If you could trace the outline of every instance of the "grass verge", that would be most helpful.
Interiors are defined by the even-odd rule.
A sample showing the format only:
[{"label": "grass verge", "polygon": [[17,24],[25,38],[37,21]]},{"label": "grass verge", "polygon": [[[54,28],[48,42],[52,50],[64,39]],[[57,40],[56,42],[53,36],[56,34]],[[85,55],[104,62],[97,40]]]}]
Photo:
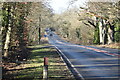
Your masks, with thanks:
[{"label": "grass verge", "polygon": [[120,49],[120,43],[114,43],[112,44],[100,45],[90,45],[92,46],[105,48],[109,48],[116,49]]},{"label": "grass verge", "polygon": [[[51,46],[47,44],[48,45],[40,46],[42,45],[33,46],[29,46],[29,47],[31,50],[31,55],[30,55],[28,60],[23,62],[18,66],[13,67],[9,68],[6,74],[5,73],[5,77],[4,80],[29,80],[27,79],[32,80],[41,80],[43,75],[43,59],[44,57],[48,57],[49,59],[49,67],[48,65],[49,69],[48,68],[49,72],[49,76],[48,74],[49,80],[75,80],[71,73],[68,69],[67,67],[62,60],[58,54],[56,50],[57,49],[51,48],[53,46]],[[46,46],[48,47],[43,47]]]}]

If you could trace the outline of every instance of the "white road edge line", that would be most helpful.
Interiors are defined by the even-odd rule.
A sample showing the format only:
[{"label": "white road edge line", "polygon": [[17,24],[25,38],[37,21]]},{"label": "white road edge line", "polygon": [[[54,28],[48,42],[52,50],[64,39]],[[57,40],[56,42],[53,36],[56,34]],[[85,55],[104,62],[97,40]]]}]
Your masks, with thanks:
[{"label": "white road edge line", "polygon": [[[54,44],[53,47],[54,45],[57,50],[59,50],[59,52],[64,56],[71,66],[71,67],[75,67],[70,61],[63,53],[61,50],[58,49],[60,48],[57,48]],[[85,80],[82,75],[78,72],[76,68],[73,68],[78,75],[82,80]]]}]

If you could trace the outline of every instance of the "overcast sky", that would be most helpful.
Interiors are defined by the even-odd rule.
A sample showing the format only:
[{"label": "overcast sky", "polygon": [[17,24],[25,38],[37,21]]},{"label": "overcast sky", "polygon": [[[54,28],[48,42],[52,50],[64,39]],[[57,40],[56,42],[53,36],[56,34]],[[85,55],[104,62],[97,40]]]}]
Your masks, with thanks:
[{"label": "overcast sky", "polygon": [[[65,11],[65,9],[66,11],[68,7],[70,3],[68,3],[72,0],[51,0],[51,3],[50,4],[53,9],[55,13],[60,13]],[[71,6],[71,7],[75,6],[79,7],[77,6],[85,6],[84,3],[88,0],[78,0],[78,1]]]}]

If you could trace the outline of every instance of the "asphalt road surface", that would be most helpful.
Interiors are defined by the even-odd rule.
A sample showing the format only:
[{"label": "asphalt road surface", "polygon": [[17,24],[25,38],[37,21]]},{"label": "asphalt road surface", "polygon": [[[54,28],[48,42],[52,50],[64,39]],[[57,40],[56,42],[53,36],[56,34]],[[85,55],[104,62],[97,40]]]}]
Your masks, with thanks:
[{"label": "asphalt road surface", "polygon": [[54,33],[53,34],[52,32],[48,34],[49,43],[53,45],[58,49],[59,49],[62,54],[64,54],[69,61],[72,66],[79,75],[80,78],[81,76],[81,79],[86,80],[120,80],[120,73],[119,69],[120,65],[119,63],[120,59],[120,54],[118,50],[118,49],[103,48],[93,47],[91,46],[77,45],[66,42],[64,40],[60,39],[60,37]]}]

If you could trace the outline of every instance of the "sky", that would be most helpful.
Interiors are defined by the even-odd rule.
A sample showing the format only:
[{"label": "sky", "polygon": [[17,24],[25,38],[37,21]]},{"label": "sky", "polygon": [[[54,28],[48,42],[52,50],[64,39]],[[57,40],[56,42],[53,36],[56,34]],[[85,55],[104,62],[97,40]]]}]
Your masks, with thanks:
[{"label": "sky", "polygon": [[[50,4],[54,11],[54,13],[61,13],[67,10],[70,3],[68,3],[72,0],[51,0],[51,3]],[[73,5],[72,3],[72,6],[69,7],[69,8],[77,6],[77,7],[82,6],[82,7],[85,6],[85,2],[88,0],[80,0],[76,1]]]}]

